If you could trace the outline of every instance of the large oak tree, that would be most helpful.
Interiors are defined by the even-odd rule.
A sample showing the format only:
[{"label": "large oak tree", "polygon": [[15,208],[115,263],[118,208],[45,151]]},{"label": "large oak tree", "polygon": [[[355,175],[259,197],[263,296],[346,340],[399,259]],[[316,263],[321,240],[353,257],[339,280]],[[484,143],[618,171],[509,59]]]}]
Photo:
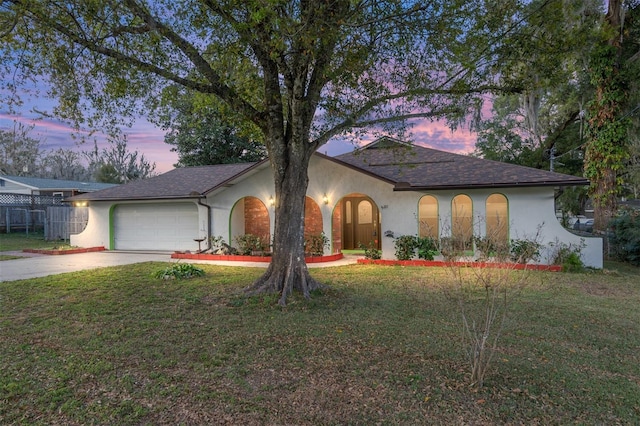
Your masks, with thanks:
[{"label": "large oak tree", "polygon": [[[482,104],[482,95],[491,91],[519,91],[527,78],[500,79],[502,56],[514,56],[508,40],[517,40],[517,51],[533,39],[521,32],[525,26],[522,14],[535,13],[558,1],[514,2],[438,0],[297,0],[0,0],[0,22],[3,60],[0,64],[15,77],[11,84],[42,74],[50,81],[50,94],[60,99],[55,114],[80,121],[98,117],[107,122],[124,113],[143,114],[167,85],[179,85],[190,91],[216,96],[233,113],[252,123],[262,133],[272,167],[276,199],[272,262],[264,275],[254,284],[253,290],[280,292],[282,304],[294,288],[308,297],[310,291],[320,286],[309,274],[304,259],[304,201],[308,181],[307,170],[311,154],[336,135],[356,136],[371,125],[386,133],[403,128],[409,118],[444,118],[456,124]],[[527,52],[524,48],[519,66],[527,67]]]}]

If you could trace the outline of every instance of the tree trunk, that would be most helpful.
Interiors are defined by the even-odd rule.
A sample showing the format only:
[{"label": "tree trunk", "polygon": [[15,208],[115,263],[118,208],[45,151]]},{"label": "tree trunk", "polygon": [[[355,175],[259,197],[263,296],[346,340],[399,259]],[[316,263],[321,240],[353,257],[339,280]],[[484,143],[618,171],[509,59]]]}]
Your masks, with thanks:
[{"label": "tree trunk", "polygon": [[289,166],[278,172],[279,166],[274,171],[275,181],[275,222],[271,262],[265,273],[247,290],[249,294],[267,293],[280,293],[279,305],[284,306],[288,295],[295,290],[300,291],[308,300],[311,291],[321,288],[321,284],[310,276],[305,260],[304,239],[304,209],[306,192],[308,185],[308,157],[303,164],[294,164],[289,161]]},{"label": "tree trunk", "polygon": [[610,220],[617,213],[617,200],[621,187],[618,172],[628,157],[628,149],[627,120],[620,117],[623,110],[623,103],[627,98],[624,81],[621,77],[621,16],[622,0],[610,0],[608,10],[603,27],[604,38],[600,46],[595,49],[590,65],[590,76],[596,90],[595,99],[589,104],[589,117],[588,142],[585,154],[585,176],[591,180],[590,194],[594,204],[594,231],[605,231]]}]

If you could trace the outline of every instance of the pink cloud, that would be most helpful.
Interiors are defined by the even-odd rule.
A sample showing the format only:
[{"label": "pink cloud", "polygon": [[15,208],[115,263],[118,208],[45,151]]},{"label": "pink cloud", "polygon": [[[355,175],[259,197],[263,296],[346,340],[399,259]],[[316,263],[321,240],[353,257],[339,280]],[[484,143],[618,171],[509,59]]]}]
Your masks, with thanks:
[{"label": "pink cloud", "polygon": [[438,121],[428,121],[424,120],[413,124],[411,140],[416,144],[431,148],[455,153],[464,154],[470,153],[474,150],[477,137],[476,133],[471,132],[467,129],[461,128],[452,131],[446,123]]}]

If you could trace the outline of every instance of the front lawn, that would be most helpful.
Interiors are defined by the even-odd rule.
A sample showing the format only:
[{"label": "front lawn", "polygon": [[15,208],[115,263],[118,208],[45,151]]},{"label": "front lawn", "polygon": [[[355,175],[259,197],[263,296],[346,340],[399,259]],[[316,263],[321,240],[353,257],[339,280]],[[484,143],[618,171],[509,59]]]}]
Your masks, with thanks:
[{"label": "front lawn", "polygon": [[46,241],[42,232],[31,232],[27,235],[25,232],[13,233],[0,233],[0,252],[5,251],[20,251],[26,249],[48,249],[69,247],[69,245],[62,241]]},{"label": "front lawn", "polygon": [[278,308],[275,297],[242,297],[242,289],[262,273],[263,269],[200,265],[207,275],[187,280],[161,280],[151,276],[167,264],[147,263],[0,284],[0,424],[226,424],[241,425],[286,424],[304,425],[379,424],[635,424],[640,416],[640,276],[635,268],[621,268],[616,272],[573,274],[529,272],[528,285],[515,304],[484,387],[478,391],[468,385],[469,370],[460,342],[461,326],[456,309],[443,294],[450,278],[444,268],[357,266],[313,269],[311,274],[332,287],[308,301],[290,297],[287,308]]}]

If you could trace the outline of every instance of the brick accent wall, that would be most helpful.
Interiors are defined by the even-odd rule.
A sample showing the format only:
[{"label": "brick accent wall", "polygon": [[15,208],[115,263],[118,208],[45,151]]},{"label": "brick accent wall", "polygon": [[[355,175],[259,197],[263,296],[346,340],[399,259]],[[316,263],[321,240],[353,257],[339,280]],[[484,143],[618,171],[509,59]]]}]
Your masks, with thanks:
[{"label": "brick accent wall", "polygon": [[271,242],[270,224],[269,213],[265,205],[258,199],[254,197],[246,197],[244,200],[245,234],[252,234],[260,237],[265,247],[269,247]]},{"label": "brick accent wall", "polygon": [[306,197],[305,204],[305,239],[310,235],[320,235],[323,231],[323,227],[322,214],[320,208],[316,202],[312,199],[310,197]]},{"label": "brick accent wall", "polygon": [[332,221],[332,247],[334,253],[340,253],[342,249],[342,201],[339,201],[336,205],[333,212]]}]

